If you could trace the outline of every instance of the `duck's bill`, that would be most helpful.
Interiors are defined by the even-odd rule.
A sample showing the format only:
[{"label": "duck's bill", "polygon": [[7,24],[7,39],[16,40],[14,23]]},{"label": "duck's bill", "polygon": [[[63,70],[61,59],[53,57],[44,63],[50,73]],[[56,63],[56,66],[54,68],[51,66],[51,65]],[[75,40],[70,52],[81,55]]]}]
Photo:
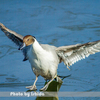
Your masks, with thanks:
[{"label": "duck's bill", "polygon": [[18,49],[18,50],[22,50],[26,45],[24,42]]}]

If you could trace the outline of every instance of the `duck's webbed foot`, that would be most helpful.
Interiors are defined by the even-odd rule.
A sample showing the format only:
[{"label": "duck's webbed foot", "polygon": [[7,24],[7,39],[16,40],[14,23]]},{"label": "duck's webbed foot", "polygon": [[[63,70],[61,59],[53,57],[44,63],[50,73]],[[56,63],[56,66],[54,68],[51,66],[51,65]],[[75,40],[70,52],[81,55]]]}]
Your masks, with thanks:
[{"label": "duck's webbed foot", "polygon": [[30,90],[37,90],[36,85],[35,85],[38,78],[37,75],[34,83],[32,86],[25,87],[28,88]]},{"label": "duck's webbed foot", "polygon": [[58,76],[56,74],[44,87],[39,90],[42,91],[46,91],[49,85],[54,79],[55,78]]},{"label": "duck's webbed foot", "polygon": [[34,85],[26,87],[27,89],[32,90],[37,90],[36,85]]}]

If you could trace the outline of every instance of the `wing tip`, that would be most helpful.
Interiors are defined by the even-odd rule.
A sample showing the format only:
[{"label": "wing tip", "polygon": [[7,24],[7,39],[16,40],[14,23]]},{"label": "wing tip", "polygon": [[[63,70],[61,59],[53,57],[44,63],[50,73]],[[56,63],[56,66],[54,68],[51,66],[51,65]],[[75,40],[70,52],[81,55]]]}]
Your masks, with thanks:
[{"label": "wing tip", "polygon": [[0,27],[3,32],[4,30],[4,34],[6,30],[7,32],[7,28],[4,26],[5,25],[0,22]]},{"label": "wing tip", "polygon": [[4,27],[4,26],[0,21],[0,28]]}]

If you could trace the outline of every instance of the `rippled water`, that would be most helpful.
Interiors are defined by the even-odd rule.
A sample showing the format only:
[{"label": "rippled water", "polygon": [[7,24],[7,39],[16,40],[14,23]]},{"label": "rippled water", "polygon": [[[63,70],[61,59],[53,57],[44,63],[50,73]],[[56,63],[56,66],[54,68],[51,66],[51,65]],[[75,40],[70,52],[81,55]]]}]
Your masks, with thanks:
[{"label": "rippled water", "polygon": [[[100,0],[46,0],[33,0],[35,1],[29,0],[4,0],[0,1],[0,21],[10,29],[24,36],[28,34],[35,36],[40,43],[45,43],[57,46],[70,45],[72,44],[83,43],[91,41],[100,40]],[[23,60],[23,56],[21,52],[17,50],[19,48],[7,38],[1,30],[0,32],[0,91],[27,91],[24,86],[32,85],[35,79],[35,76],[31,70],[31,69],[30,65],[28,61],[24,62],[21,60]],[[93,55],[86,59],[78,62],[72,66],[70,72],[63,63],[60,64],[58,68],[58,74],[62,76],[64,76],[71,75],[71,76],[64,79],[60,89],[59,91],[67,91],[73,92],[78,91],[100,91],[100,53],[96,53],[98,54]],[[39,80],[37,82],[37,86],[38,90],[43,86],[45,82],[43,78],[39,76]],[[75,100],[81,99],[83,100],[88,98],[67,98],[70,99]],[[58,98],[61,100],[65,100],[66,98],[62,97]],[[99,100],[99,98],[89,98],[87,99],[92,99]]]}]

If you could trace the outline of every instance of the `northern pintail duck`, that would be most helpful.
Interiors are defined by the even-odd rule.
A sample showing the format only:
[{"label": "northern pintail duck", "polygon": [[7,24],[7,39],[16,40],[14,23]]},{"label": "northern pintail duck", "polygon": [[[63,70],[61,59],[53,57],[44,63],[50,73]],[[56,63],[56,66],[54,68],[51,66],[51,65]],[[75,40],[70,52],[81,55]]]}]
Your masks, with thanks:
[{"label": "northern pintail duck", "polygon": [[12,31],[4,26],[1,22],[0,24],[0,27],[3,32],[4,32],[6,36],[12,40],[13,42],[19,46],[19,50],[22,50],[24,57],[23,61],[28,60],[29,60],[30,63],[33,71],[36,76],[36,79],[33,85],[31,86],[25,87],[31,90],[37,90],[36,85],[35,85],[39,75],[40,75],[46,79],[47,80],[51,80],[40,90],[46,90],[48,86],[54,79],[55,78],[57,78],[58,82],[61,82],[60,78],[57,76],[57,72],[58,64],[62,62],[62,60],[69,70],[69,66],[70,66],[78,61],[82,59],[86,59],[84,58],[87,57],[91,54],[95,54],[96,52],[100,52],[100,40],[94,42],[90,42],[83,44],[78,44],[74,45],[66,46],[57,47],[45,44],[39,44],[39,43],[36,39],[36,38],[30,35],[23,36],[19,34],[15,33],[17,32]]}]

